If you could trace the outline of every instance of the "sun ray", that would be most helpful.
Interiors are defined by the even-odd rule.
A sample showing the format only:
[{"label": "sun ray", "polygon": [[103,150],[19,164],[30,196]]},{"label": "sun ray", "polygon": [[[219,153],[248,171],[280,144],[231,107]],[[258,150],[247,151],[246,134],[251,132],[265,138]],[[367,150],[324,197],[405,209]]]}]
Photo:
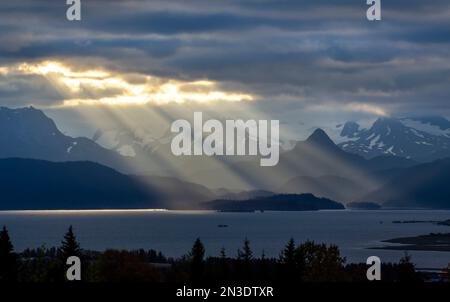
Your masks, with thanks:
[{"label": "sun ray", "polygon": [[[254,101],[254,95],[237,91],[229,91],[221,89],[220,83],[205,79],[197,79],[190,81],[183,81],[175,79],[157,77],[153,75],[143,74],[133,74],[108,71],[100,68],[96,68],[80,70],[58,61],[44,61],[36,63],[29,63],[25,62],[12,67],[0,67],[0,73],[5,74],[12,72],[27,75],[41,76],[45,77],[63,98],[55,107],[71,107],[85,105],[104,105],[121,106],[150,104],[161,105],[172,103],[187,103],[191,102],[198,103],[231,102]],[[130,76],[139,78],[138,82],[129,81]]]}]

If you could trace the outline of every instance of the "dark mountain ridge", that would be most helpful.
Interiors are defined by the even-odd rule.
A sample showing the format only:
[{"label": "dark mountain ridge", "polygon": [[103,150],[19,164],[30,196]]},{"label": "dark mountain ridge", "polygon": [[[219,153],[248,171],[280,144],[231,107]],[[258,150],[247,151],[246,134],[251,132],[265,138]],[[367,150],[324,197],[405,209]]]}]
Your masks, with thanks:
[{"label": "dark mountain ridge", "polygon": [[298,176],[291,179],[279,188],[277,192],[289,193],[294,194],[307,193],[305,192],[311,193],[317,196],[324,197],[346,203],[351,201],[357,197],[367,193],[367,188],[355,181],[342,177],[330,175],[323,175],[325,176],[316,177]]},{"label": "dark mountain ridge", "polygon": [[360,199],[360,201],[367,201],[380,203],[387,207],[429,208],[436,209],[450,209],[450,186],[448,185],[450,178],[450,158],[435,161],[435,162],[423,164],[403,169],[393,170],[391,174],[396,173],[383,186]]},{"label": "dark mountain ridge", "polygon": [[[292,150],[281,153],[278,165],[271,167],[260,167],[259,159],[247,160],[229,164],[219,169],[208,169],[201,171],[196,171],[188,178],[192,181],[204,184],[209,187],[218,188],[226,184],[231,188],[235,188],[243,190],[251,190],[256,189],[272,191],[276,191],[290,180],[296,177],[309,177],[315,178],[330,175],[347,179],[359,183],[363,181],[365,186],[378,181],[371,179],[374,172],[385,169],[409,167],[417,163],[404,158],[383,155],[368,160],[361,156],[343,151],[333,142],[323,130],[317,128],[307,140],[297,143]],[[374,186],[368,186],[367,191],[373,190]]]},{"label": "dark mountain ridge", "polygon": [[[0,107],[0,158],[18,157],[69,163],[41,163],[11,159],[2,161],[2,188],[9,207],[14,200],[19,201],[13,207],[49,208],[67,207],[71,209],[80,198],[87,204],[78,205],[82,208],[93,207],[122,208],[150,207],[195,208],[201,202],[214,199],[218,195],[203,186],[254,191],[231,194],[227,199],[245,199],[249,197],[268,197],[272,192],[289,193],[314,193],[315,195],[345,202],[358,201],[362,195],[376,202],[378,195],[368,195],[368,192],[386,191],[385,185],[397,186],[405,192],[417,192],[410,190],[438,185],[443,177],[449,179],[444,172],[433,172],[435,180],[416,177],[416,185],[405,188],[405,181],[411,177],[406,173],[419,174],[423,170],[405,169],[417,164],[414,160],[384,154],[370,159],[344,151],[334,143],[322,129],[316,129],[307,140],[297,143],[293,149],[281,153],[278,166],[261,168],[259,157],[235,158],[231,160],[220,160],[216,157],[211,157],[205,162],[202,157],[192,159],[188,158],[170,162],[176,169],[185,172],[180,180],[169,177],[132,176],[119,173],[125,171],[129,174],[136,161],[100,146],[88,138],[72,138],[61,133],[52,120],[41,111],[33,108],[11,109]],[[385,192],[378,197],[381,202],[404,202],[408,197],[421,205],[432,192],[426,194],[408,195],[389,195]],[[381,119],[371,127],[379,133],[389,131],[394,135],[393,127],[400,127],[400,122]],[[440,187],[434,187],[438,194],[434,197],[437,208],[448,195]],[[441,119],[426,120],[444,128],[448,125]],[[345,130],[350,133],[358,126],[346,125]],[[32,204],[31,199],[42,201],[42,205]],[[90,161],[102,164],[97,166],[92,163],[81,163],[77,161]],[[130,194],[130,204],[121,203]],[[144,170],[147,162],[138,162]],[[84,196],[89,191],[92,196]],[[153,163],[159,159],[152,158]],[[160,159],[160,164],[166,163]]]},{"label": "dark mountain ridge", "polygon": [[0,189],[1,195],[0,210],[45,210],[84,209],[146,209],[163,208],[176,209],[197,209],[200,202],[210,200],[216,195],[203,186],[184,182],[170,178],[129,176],[118,172],[108,167],[93,162],[66,162],[62,163],[28,159],[10,158],[12,159],[0,159]]},{"label": "dark mountain ridge", "polygon": [[4,107],[0,107],[0,147],[0,158],[24,158],[37,159],[61,162],[68,161],[88,161],[97,162],[114,168],[120,171],[127,171],[127,166],[124,157],[113,151],[103,148],[93,141],[85,137],[75,138],[67,136],[60,132],[53,120],[49,118],[41,111],[32,107],[16,109],[11,109]]}]

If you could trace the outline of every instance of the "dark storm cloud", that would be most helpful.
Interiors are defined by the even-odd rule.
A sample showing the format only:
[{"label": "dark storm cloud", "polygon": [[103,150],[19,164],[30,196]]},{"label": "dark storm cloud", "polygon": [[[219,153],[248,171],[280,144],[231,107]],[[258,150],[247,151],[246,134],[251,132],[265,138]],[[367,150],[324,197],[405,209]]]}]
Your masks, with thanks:
[{"label": "dark storm cloud", "polygon": [[0,75],[0,106],[16,107],[32,105],[36,105],[38,106],[43,105],[45,106],[58,104],[64,96],[57,90],[44,78],[37,76],[17,76],[12,79]]},{"label": "dark storm cloud", "polygon": [[13,51],[7,50],[3,50],[2,55],[3,59],[32,59],[48,57],[87,56],[120,56],[122,51],[130,48],[137,49],[141,52],[156,57],[166,57],[174,54],[181,45],[180,41],[175,39],[163,40],[158,39],[148,40],[138,40],[126,38],[121,39],[95,40],[91,40],[83,41],[83,39],[77,39],[75,40],[65,37],[58,39],[53,39],[45,41],[36,41],[23,46],[18,49]]},{"label": "dark storm cloud", "polygon": [[[287,103],[298,97],[303,106],[332,100],[336,102],[364,102],[409,112],[425,107],[449,114],[450,46],[450,4],[448,0],[425,1],[415,0],[400,0],[382,1],[383,21],[374,24],[365,20],[366,0],[312,0],[180,1],[119,1],[83,0],[83,22],[69,22],[65,20],[65,1],[24,0],[1,3],[0,15],[0,65],[52,58],[69,61],[73,64],[90,65],[94,62],[113,70],[145,73],[174,78],[193,80],[205,78],[220,81],[224,89],[232,90],[237,87],[261,96],[260,106],[265,106],[275,99],[278,105],[285,97]],[[59,95],[49,93],[51,87],[37,92],[34,99],[31,92],[37,85],[20,85],[20,98],[46,100],[44,104],[53,103]],[[15,92],[2,87],[13,87],[13,81],[4,77],[0,92],[0,103],[10,102]]]}]

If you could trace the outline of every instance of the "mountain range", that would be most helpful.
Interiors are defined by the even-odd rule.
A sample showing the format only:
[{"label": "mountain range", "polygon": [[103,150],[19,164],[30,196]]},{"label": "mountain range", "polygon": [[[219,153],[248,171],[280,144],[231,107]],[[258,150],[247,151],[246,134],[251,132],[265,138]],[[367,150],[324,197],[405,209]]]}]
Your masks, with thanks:
[{"label": "mountain range", "polygon": [[108,209],[142,209],[155,208],[178,209],[198,209],[201,203],[217,197],[212,191],[200,185],[180,181],[172,178],[125,175],[111,168],[92,162],[52,162],[32,159],[11,158],[7,159],[0,159],[0,189],[1,195],[0,210],[39,210]]},{"label": "mountain range", "polygon": [[[421,117],[408,117],[404,118],[386,117],[379,118],[368,126],[363,126],[357,122],[351,121],[336,126],[331,133],[341,149],[350,153],[356,154],[368,159],[380,156],[392,156],[401,157],[419,162],[429,162],[443,158],[450,157],[450,121],[444,117],[438,116],[423,116]],[[167,160],[179,162],[189,168],[192,161],[185,161],[170,157],[169,151],[172,134],[167,132],[159,138],[142,129],[133,131],[122,129],[111,129],[109,130],[98,130],[92,139],[103,147],[114,150],[122,155],[133,156],[143,158],[165,158],[169,156]],[[285,139],[280,142],[281,152],[293,150],[298,143],[298,141]],[[207,158],[202,158],[201,163],[208,162],[205,166],[215,165],[217,161],[211,161]],[[219,161],[233,162],[232,158],[222,157]],[[166,167],[158,167],[159,171],[157,173],[161,174]],[[157,167],[157,163],[152,165]]]},{"label": "mountain range", "polygon": [[[218,188],[226,184],[232,188],[238,188],[243,190],[254,189],[260,189],[272,191],[277,191],[290,180],[297,177],[317,178],[325,175],[343,178],[362,186],[368,191],[374,189],[379,185],[379,181],[373,177],[374,172],[381,170],[413,166],[416,162],[404,158],[386,155],[368,159],[361,156],[344,151],[333,142],[323,130],[317,128],[307,140],[297,143],[292,150],[281,153],[278,165],[271,167],[260,167],[258,159],[243,160],[236,163],[230,163],[220,169],[214,168],[198,171],[191,174],[189,179],[194,182],[203,184],[209,187]],[[321,182],[323,188],[329,184]],[[295,191],[291,193],[305,193],[303,192]],[[330,198],[330,196],[322,195]]]},{"label": "mountain range", "polygon": [[450,158],[440,160],[394,171],[385,171],[391,175],[389,180],[378,189],[358,199],[364,202],[374,202],[383,204],[383,206],[396,208],[400,207],[419,208],[450,209],[450,186],[448,185],[450,178]]},{"label": "mountain range", "polygon": [[122,156],[115,152],[102,147],[90,139],[83,137],[75,138],[65,135],[58,129],[53,120],[49,118],[41,111],[32,107],[15,109],[11,109],[4,107],[0,107],[0,158],[7,158],[12,157],[38,159],[61,162],[70,161],[90,161],[100,163],[114,168],[120,171],[126,171],[127,167]]},{"label": "mountain range", "polygon": [[343,125],[340,133],[339,142],[339,147],[348,152],[361,155],[366,158],[371,158],[382,155],[391,155],[398,156],[414,160],[420,162],[428,162],[439,159],[450,157],[450,121],[443,117],[436,117],[389,118],[378,118],[369,128],[364,128],[355,122],[348,122]]},{"label": "mountain range", "polygon": [[[336,145],[323,130],[317,129],[304,141],[300,141],[281,152],[279,164],[274,167],[260,167],[259,158],[250,156],[240,157],[176,157],[171,154],[169,141],[153,140],[150,149],[148,144],[143,144],[140,149],[135,148],[137,143],[126,148],[118,143],[109,149],[96,143],[104,134],[98,133],[94,139],[69,137],[60,132],[54,122],[40,110],[33,108],[12,109],[0,107],[0,178],[3,202],[0,208],[49,208],[115,208],[160,207],[182,209],[200,208],[204,201],[221,199],[241,201],[266,198],[286,193],[293,194],[311,193],[317,196],[345,203],[352,202],[370,202],[381,203],[386,206],[444,208],[450,204],[450,194],[446,188],[445,180],[450,179],[448,173],[450,167],[446,155],[449,125],[447,120],[440,118],[378,119],[370,128],[364,129],[355,123],[349,122],[342,126],[341,137],[348,139]],[[421,163],[428,158],[434,161],[427,163]],[[419,144],[418,137],[423,139]]]}]

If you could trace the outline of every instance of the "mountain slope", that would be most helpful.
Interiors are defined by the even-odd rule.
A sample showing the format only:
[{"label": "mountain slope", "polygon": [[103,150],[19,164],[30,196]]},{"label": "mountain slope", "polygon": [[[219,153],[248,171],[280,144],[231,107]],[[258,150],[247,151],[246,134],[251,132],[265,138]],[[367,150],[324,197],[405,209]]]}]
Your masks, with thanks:
[{"label": "mountain slope", "polygon": [[[181,180],[198,183],[213,188],[224,188],[246,190],[260,189],[274,191],[291,179],[298,176],[315,178],[326,175],[344,178],[370,190],[375,189],[378,182],[370,176],[374,171],[411,166],[413,161],[392,156],[375,157],[367,160],[361,156],[344,151],[334,143],[322,129],[316,129],[306,141],[298,142],[291,150],[281,152],[279,163],[276,167],[260,167],[260,158],[256,156],[245,156],[241,157],[231,156],[185,156],[175,157],[170,150],[170,139],[148,140],[151,144],[151,150],[147,150],[148,145],[135,143],[135,137],[121,138],[111,150],[102,147],[92,140],[85,138],[72,138],[61,133],[52,120],[45,116],[42,111],[31,108],[14,109],[0,108],[0,158],[14,157],[40,159],[59,162],[70,161],[91,161],[100,163],[125,173],[161,175],[170,177],[174,175]],[[166,187],[167,191],[175,193],[178,186],[175,182],[173,187]],[[190,196],[200,192],[200,197],[204,195],[201,188]],[[94,138],[99,139],[104,135],[98,133]],[[322,196],[335,197],[335,195],[321,195],[319,191],[314,191]],[[133,156],[121,156],[118,151]],[[178,197],[184,197],[181,192]],[[192,184],[189,188],[195,188]]]},{"label": "mountain slope", "polygon": [[400,207],[419,207],[421,208],[450,209],[450,187],[448,184],[450,177],[450,159],[445,159],[436,161],[431,163],[423,164],[401,170],[396,172],[396,177],[391,180],[380,188],[362,198],[361,201],[371,201],[381,203],[385,206]]},{"label": "mountain slope", "polygon": [[201,203],[218,197],[216,194],[204,186],[190,182],[182,181],[178,179],[169,177],[147,176],[141,176],[136,178],[150,189],[156,192],[158,192],[165,208],[181,210],[189,210],[198,209],[201,207]]},{"label": "mountain slope", "polygon": [[393,155],[413,159],[420,162],[426,162],[450,156],[450,121],[442,117],[425,117],[421,118],[378,118],[369,129],[361,129],[360,125],[354,122],[347,122],[343,127],[340,134],[340,141],[342,141],[339,145],[343,150],[369,158],[371,158],[382,155]]},{"label": "mountain slope", "polygon": [[[0,189],[1,195],[0,210],[69,209],[132,209],[167,208],[176,209],[185,208],[196,209],[200,202],[212,199],[216,196],[207,189],[201,186],[183,182],[175,179],[165,178],[128,176],[102,165],[90,162],[70,162],[60,163],[38,160],[14,158],[10,159],[0,159]],[[178,206],[181,201],[183,207]]]},{"label": "mountain slope", "polygon": [[300,194],[303,193],[311,193],[317,196],[328,198],[346,203],[352,201],[356,196],[360,196],[367,192],[365,187],[361,184],[346,178],[330,175],[317,177],[298,176],[291,179],[277,190],[279,192]]},{"label": "mountain slope", "polygon": [[226,184],[232,188],[245,189],[260,189],[272,191],[277,191],[283,185],[291,179],[298,176],[315,177],[330,175],[346,178],[361,183],[371,191],[376,187],[377,181],[371,178],[370,174],[378,170],[411,166],[415,164],[413,161],[391,156],[378,157],[368,160],[358,155],[346,152],[336,146],[323,130],[317,128],[306,141],[300,142],[291,150],[280,154],[280,159],[278,165],[271,167],[260,167],[258,159],[242,161],[226,165],[220,169],[208,169],[194,172],[189,179],[194,182],[217,188],[222,187]]},{"label": "mountain slope", "polygon": [[57,163],[39,160],[21,159],[0,159],[0,186],[1,198],[0,209],[29,209],[86,209],[139,208],[159,208],[163,205],[158,201],[159,197],[158,193],[146,189],[144,185],[129,177],[104,166],[89,162],[77,162]]},{"label": "mountain slope", "polygon": [[59,131],[54,122],[41,111],[33,108],[33,107],[17,109],[11,109],[0,106],[0,158],[8,158],[12,157],[38,159],[53,161],[91,161],[100,163],[122,171],[128,170],[125,164],[126,159],[115,152],[111,151],[100,146],[90,139],[84,138],[73,138],[65,135]]}]

